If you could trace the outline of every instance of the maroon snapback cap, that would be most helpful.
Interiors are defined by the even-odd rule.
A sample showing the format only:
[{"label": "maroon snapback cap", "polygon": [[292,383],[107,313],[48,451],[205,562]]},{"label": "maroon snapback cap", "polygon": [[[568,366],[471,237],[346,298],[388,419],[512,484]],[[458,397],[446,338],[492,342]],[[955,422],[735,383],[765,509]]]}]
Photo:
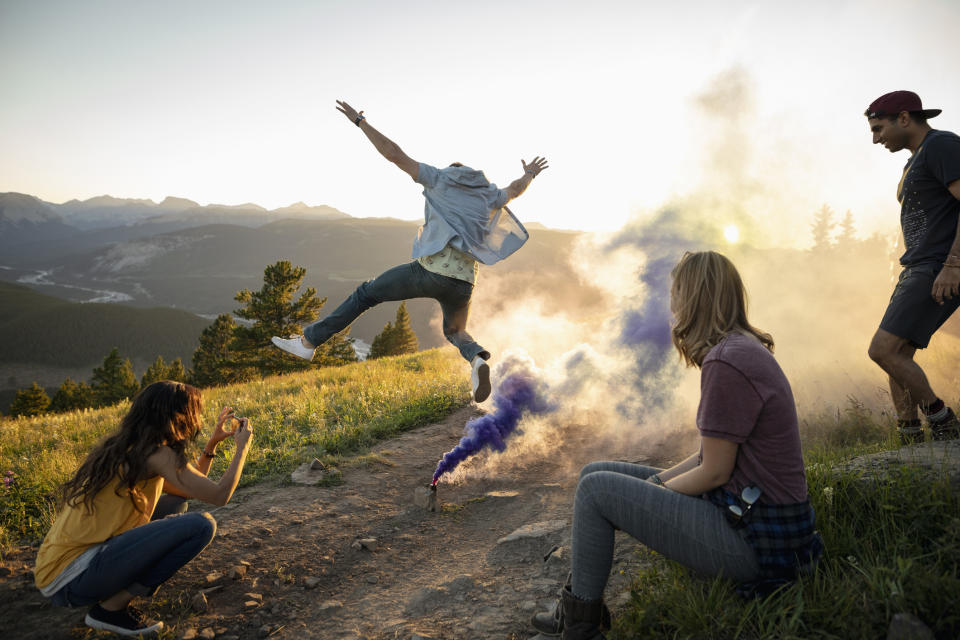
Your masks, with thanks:
[{"label": "maroon snapback cap", "polygon": [[871,103],[865,113],[868,118],[875,118],[887,116],[895,116],[904,111],[921,114],[926,118],[932,118],[942,113],[942,109],[923,109],[920,97],[914,92],[903,90],[899,90],[882,95]]}]

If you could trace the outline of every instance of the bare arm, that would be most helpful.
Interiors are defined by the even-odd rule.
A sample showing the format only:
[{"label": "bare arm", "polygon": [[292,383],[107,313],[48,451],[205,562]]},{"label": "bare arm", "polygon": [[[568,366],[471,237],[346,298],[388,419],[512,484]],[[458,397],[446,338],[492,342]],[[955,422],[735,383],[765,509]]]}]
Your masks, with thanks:
[{"label": "bare arm", "polygon": [[[213,459],[215,456],[217,447],[220,442],[233,435],[235,431],[229,431],[224,429],[224,425],[236,417],[232,408],[228,407],[222,410],[218,416],[217,422],[213,433],[206,444],[203,449],[203,454],[199,455],[194,464],[198,472],[207,477]],[[164,481],[163,492],[185,498],[190,498],[191,496],[185,495],[168,482]]]},{"label": "bare arm", "polygon": [[699,464],[700,453],[698,451],[679,463],[657,474],[661,481],[665,482],[694,468]]},{"label": "bare arm", "polygon": [[236,450],[230,464],[218,482],[212,481],[189,463],[182,469],[176,468],[176,456],[172,450],[164,446],[148,458],[148,468],[153,472],[163,477],[165,487],[170,486],[176,491],[176,495],[194,498],[219,506],[225,505],[231,498],[239,481],[249,447],[252,432],[248,420],[241,417],[240,426],[232,433],[236,444]]},{"label": "bare arm", "polygon": [[418,175],[419,163],[406,155],[400,147],[369,124],[361,112],[357,111],[344,101],[337,101],[337,110],[344,114],[350,121],[356,123],[380,154],[416,180]]},{"label": "bare arm", "polygon": [[665,486],[670,489],[688,495],[699,495],[724,484],[729,480],[734,468],[739,445],[734,442],[718,438],[703,436],[701,440],[702,444],[702,460],[699,465],[664,482]]},{"label": "bare arm", "polygon": [[533,159],[529,165],[525,161],[520,160],[524,170],[524,174],[519,178],[510,183],[505,190],[508,202],[522,194],[537,175],[548,167],[546,159],[538,156]]},{"label": "bare arm", "polygon": [[[950,300],[955,296],[960,295],[960,224],[958,224],[955,238],[943,267],[935,280],[932,288],[931,295],[938,304],[943,305],[946,300]],[[948,185],[948,190],[956,199],[960,200],[960,180],[955,180]]]}]

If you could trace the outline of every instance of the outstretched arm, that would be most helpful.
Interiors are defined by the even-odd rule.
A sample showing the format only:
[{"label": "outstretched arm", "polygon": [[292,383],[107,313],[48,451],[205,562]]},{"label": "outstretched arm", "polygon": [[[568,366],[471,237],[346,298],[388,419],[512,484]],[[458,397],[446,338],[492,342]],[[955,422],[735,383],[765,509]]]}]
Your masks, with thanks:
[{"label": "outstretched arm", "polygon": [[375,147],[380,154],[416,180],[418,175],[419,163],[407,156],[399,146],[370,125],[362,114],[362,111],[358,112],[345,102],[337,100],[337,110],[344,114],[348,119],[359,127]]},{"label": "outstretched arm", "polygon": [[522,194],[537,175],[542,171],[548,167],[546,159],[538,156],[533,159],[529,165],[524,160],[520,160],[524,170],[524,175],[515,180],[504,190],[507,195],[508,202]]}]

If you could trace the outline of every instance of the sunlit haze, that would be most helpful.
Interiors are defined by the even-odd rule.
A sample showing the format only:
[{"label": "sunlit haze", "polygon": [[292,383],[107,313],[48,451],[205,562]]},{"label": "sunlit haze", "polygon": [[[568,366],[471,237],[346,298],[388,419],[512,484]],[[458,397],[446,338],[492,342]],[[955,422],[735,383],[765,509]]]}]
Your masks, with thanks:
[{"label": "sunlit haze", "polygon": [[520,160],[544,154],[551,166],[513,207],[519,218],[557,228],[613,231],[634,214],[648,213],[689,194],[729,190],[741,208],[726,240],[776,246],[809,244],[809,217],[823,203],[854,214],[858,234],[897,234],[899,214],[893,191],[906,157],[872,145],[863,112],[870,100],[890,90],[911,89],[944,113],[930,124],[949,130],[960,130],[960,85],[942,72],[960,61],[954,30],[960,22],[960,4],[950,0],[901,3],[858,0],[822,2],[487,2],[482,5],[434,2],[42,2],[5,0],[0,6],[0,190],[27,193],[55,203],[105,194],[130,198],[185,197],[204,204],[253,202],[272,209],[300,201],[333,206],[354,216],[422,217],[421,189],[379,156],[356,128],[335,110],[335,99],[345,99],[416,160],[440,166],[456,160],[481,169],[502,187],[522,173]]}]

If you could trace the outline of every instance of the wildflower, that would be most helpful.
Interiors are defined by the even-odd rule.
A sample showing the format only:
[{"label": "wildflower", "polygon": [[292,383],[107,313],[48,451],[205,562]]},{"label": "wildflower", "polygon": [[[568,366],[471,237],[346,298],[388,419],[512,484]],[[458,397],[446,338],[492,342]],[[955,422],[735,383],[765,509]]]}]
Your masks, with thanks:
[{"label": "wildflower", "polygon": [[825,487],[823,490],[823,496],[827,505],[832,506],[833,504],[833,497],[834,491],[832,487]]},{"label": "wildflower", "polygon": [[12,470],[7,470],[4,474],[3,481],[4,489],[9,489],[13,485],[15,481],[16,475]]}]

